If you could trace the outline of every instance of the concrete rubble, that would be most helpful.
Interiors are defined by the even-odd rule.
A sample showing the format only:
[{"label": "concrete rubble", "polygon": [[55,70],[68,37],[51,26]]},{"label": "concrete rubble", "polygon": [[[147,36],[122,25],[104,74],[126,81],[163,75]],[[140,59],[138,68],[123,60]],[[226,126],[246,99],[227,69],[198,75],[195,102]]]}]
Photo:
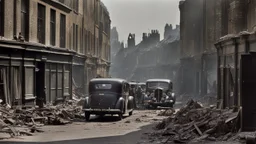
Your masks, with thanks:
[{"label": "concrete rubble", "polygon": [[[193,100],[189,100],[185,106],[180,109],[177,113],[173,113],[172,115],[165,119],[163,121],[156,125],[156,131],[150,134],[151,139],[158,141],[165,141],[162,143],[170,143],[168,142],[181,143],[193,142],[204,141],[224,141],[231,140],[237,134],[238,130],[237,124],[239,119],[238,118],[239,112],[234,112],[228,109],[224,110],[220,110],[213,107],[209,108],[204,107],[199,103]],[[165,111],[170,114],[170,109]],[[164,114],[164,112],[161,113]]]},{"label": "concrete rubble", "polygon": [[11,108],[10,106],[4,105],[0,105],[0,139],[4,139],[8,137],[5,135],[9,133],[9,138],[13,137],[20,136],[31,136],[36,132],[44,132],[41,128],[42,126],[47,125],[63,125],[72,123],[73,121],[80,120],[84,119],[82,108],[82,107],[77,104],[81,103],[81,102],[77,100],[70,100],[61,104],[55,105],[57,106],[50,105],[46,105],[42,108],[32,107],[15,107]]}]

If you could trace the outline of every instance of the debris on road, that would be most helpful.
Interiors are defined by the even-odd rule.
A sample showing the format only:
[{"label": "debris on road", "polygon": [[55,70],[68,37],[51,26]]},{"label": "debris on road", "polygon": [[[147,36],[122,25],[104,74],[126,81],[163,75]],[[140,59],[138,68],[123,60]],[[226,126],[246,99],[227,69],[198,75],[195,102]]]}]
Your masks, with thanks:
[{"label": "debris on road", "polygon": [[45,105],[44,108],[30,107],[26,106],[20,107],[14,107],[12,108],[6,105],[0,105],[0,133],[6,133],[10,135],[10,137],[23,136],[21,135],[31,136],[36,132],[42,132],[44,131],[39,128],[45,125],[63,125],[67,124],[72,123],[73,120],[78,119],[83,119],[83,113],[82,108],[81,106],[77,106],[77,102],[79,102],[80,101],[70,100],[61,104],[55,105],[57,106],[49,105]]},{"label": "debris on road", "polygon": [[[175,114],[171,113],[169,117],[165,119],[156,126],[157,132],[152,135],[158,138],[167,139],[166,143],[171,141],[173,142],[184,143],[192,141],[213,140],[218,140],[225,141],[229,139],[235,135],[238,130],[237,126],[239,113],[231,110],[225,109],[227,110],[221,110],[213,108],[207,108],[203,107],[201,103],[191,100],[189,100],[187,104],[183,107]],[[166,111],[162,112],[165,113]]]},{"label": "debris on road", "polygon": [[175,112],[175,110],[173,109],[169,109],[165,110],[161,110],[158,114],[158,116],[172,116]]}]

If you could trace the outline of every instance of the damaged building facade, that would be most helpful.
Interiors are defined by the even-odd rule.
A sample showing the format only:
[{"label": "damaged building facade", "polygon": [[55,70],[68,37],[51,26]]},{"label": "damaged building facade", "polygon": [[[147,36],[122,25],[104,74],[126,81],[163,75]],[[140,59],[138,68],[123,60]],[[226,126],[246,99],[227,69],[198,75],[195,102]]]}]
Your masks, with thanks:
[{"label": "damaged building facade", "polygon": [[217,86],[216,84],[217,76],[216,72],[217,66],[217,53],[214,44],[217,39],[221,36],[221,12],[220,14],[221,6],[221,0],[182,0],[179,5],[180,11],[180,38],[181,36],[180,53],[181,58],[180,60],[181,64],[179,77],[180,81],[179,85],[180,89],[179,92],[182,94],[187,94],[197,96],[204,96],[210,94],[216,95]]},{"label": "damaged building facade", "polygon": [[179,53],[179,40],[180,28],[178,24],[175,28],[170,29],[168,35],[164,40],[160,40],[160,34],[157,30],[153,30],[149,33],[142,33],[142,41],[137,45],[135,45],[135,34],[129,34],[127,39],[128,47],[124,48],[121,48],[113,59],[112,71],[111,75],[114,77],[124,78],[130,81],[134,80],[143,82],[151,78],[166,78],[170,79],[175,80],[176,75],[179,65],[179,58],[180,60]]},{"label": "damaged building facade", "polygon": [[0,61],[0,99],[11,106],[16,105],[37,105],[41,106],[45,103],[53,103],[72,98],[74,92],[84,95],[86,94],[86,87],[89,80],[99,74],[103,76],[107,75],[110,58],[110,44],[109,40],[110,24],[110,20],[108,12],[105,6],[98,0],[88,0],[84,1],[80,0],[12,0],[1,0],[0,3]]},{"label": "damaged building facade", "polygon": [[[225,1],[223,0],[222,5],[222,30],[226,29],[223,34],[223,37],[220,38],[216,44],[216,48],[218,52],[218,91],[219,107],[226,108],[226,107],[243,106],[243,112],[247,114],[251,113],[254,108],[254,104],[249,101],[253,101],[252,95],[254,95],[254,80],[255,82],[254,74],[254,70],[255,66],[254,61],[256,48],[255,50],[255,24],[256,26],[255,16],[256,2],[251,0],[246,1],[240,0]],[[247,121],[248,124],[252,122]]]}]

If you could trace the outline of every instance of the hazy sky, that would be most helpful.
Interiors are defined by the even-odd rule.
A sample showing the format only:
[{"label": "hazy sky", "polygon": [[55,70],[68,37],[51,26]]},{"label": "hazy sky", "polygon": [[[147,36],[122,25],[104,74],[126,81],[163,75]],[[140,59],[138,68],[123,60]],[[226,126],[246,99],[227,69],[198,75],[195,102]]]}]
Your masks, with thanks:
[{"label": "hazy sky", "polygon": [[143,32],[148,32],[152,29],[158,29],[161,35],[161,40],[163,37],[165,23],[170,23],[174,25],[179,24],[179,10],[178,6],[179,4],[179,0],[101,0],[107,7],[109,11],[112,22],[111,26],[113,27],[116,26],[119,33],[119,37],[120,41],[127,42],[128,35],[131,31],[131,33],[135,33],[136,37],[136,43],[139,43],[141,41]]}]

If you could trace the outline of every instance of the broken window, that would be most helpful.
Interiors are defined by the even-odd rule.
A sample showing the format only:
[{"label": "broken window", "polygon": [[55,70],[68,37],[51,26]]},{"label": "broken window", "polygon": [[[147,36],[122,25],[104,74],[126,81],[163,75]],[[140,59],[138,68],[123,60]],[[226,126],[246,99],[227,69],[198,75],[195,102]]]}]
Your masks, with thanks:
[{"label": "broken window", "polygon": [[51,12],[50,27],[50,44],[53,46],[55,46],[56,36],[56,11],[52,9],[51,8]]},{"label": "broken window", "polygon": [[62,14],[60,16],[60,46],[61,48],[65,48],[66,46],[66,16]]},{"label": "broken window", "polygon": [[45,44],[45,6],[44,6],[40,4],[38,4],[38,19],[37,30],[37,34],[38,42],[44,44]]},{"label": "broken window", "polygon": [[25,70],[25,97],[28,98],[34,97],[34,67],[26,67]]},{"label": "broken window", "polygon": [[21,34],[24,38],[27,42],[28,41],[29,35],[29,1],[27,0],[22,0],[21,3]]},{"label": "broken window", "polygon": [[4,0],[0,0],[0,22],[1,20],[0,25],[0,36],[4,36]]}]

